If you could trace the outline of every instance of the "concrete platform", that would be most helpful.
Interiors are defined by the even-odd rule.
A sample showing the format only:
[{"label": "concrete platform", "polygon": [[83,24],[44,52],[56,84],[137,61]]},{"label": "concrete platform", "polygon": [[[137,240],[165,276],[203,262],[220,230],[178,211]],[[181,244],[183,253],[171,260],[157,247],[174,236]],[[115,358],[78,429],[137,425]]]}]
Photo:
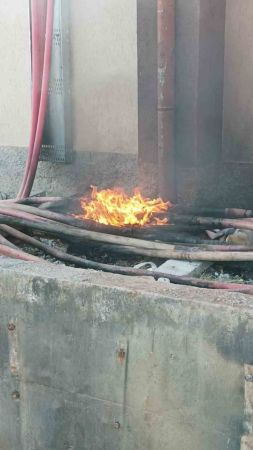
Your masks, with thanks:
[{"label": "concrete platform", "polygon": [[[183,287],[160,283],[148,279],[132,278],[58,266],[38,265],[0,258],[0,449],[5,450],[179,450],[240,450],[242,435],[252,432],[252,418],[248,410],[244,411],[245,395],[252,396],[249,376],[245,382],[245,366],[253,365],[253,298],[245,295]],[[243,443],[249,439],[244,436]]]}]

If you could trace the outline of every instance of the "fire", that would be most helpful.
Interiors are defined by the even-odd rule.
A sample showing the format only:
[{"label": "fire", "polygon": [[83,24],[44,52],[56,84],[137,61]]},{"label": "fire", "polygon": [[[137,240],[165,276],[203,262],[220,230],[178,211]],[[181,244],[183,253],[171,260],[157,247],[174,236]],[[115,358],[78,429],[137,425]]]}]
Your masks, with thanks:
[{"label": "fire", "polygon": [[90,199],[85,198],[81,198],[81,206],[83,210],[83,214],[78,216],[79,218],[92,220],[102,224],[120,227],[132,225],[133,226],[142,226],[150,224],[161,225],[168,223],[168,218],[160,219],[154,215],[161,213],[165,213],[171,206],[170,202],[164,202],[161,198],[151,199],[143,197],[138,189],[135,189],[133,196],[129,196],[121,189],[110,189],[98,190],[97,187],[91,186],[92,190]]}]

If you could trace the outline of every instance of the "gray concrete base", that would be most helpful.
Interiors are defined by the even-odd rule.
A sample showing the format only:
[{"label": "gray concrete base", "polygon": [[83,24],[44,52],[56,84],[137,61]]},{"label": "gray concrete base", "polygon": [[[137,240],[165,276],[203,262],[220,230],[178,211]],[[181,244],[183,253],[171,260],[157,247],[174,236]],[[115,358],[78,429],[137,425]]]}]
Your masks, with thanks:
[{"label": "gray concrete base", "polygon": [[[34,185],[33,192],[45,191],[49,194],[62,195],[70,195],[77,192],[82,193],[86,191],[92,183],[101,187],[107,187],[122,186],[128,188],[136,187],[138,183],[137,180],[137,155],[129,154],[77,152],[74,155],[74,161],[70,164],[58,164],[47,162],[40,162],[37,173]],[[27,149],[17,148],[6,148],[0,147],[0,191],[15,195],[19,188],[22,179],[25,163],[27,153]]]},{"label": "gray concrete base", "polygon": [[244,365],[253,363],[253,300],[250,296],[162,284],[149,279],[132,278],[43,264],[36,265],[0,258],[0,448],[8,450],[159,450],[240,450],[240,442],[245,420],[244,409]]}]

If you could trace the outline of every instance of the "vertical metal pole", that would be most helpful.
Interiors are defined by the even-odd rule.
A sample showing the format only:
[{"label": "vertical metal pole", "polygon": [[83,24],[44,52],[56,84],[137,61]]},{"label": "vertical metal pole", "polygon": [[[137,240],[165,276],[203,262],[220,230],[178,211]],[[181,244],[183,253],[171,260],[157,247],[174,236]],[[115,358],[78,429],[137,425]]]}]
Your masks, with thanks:
[{"label": "vertical metal pole", "polygon": [[71,124],[70,115],[70,78],[69,41],[69,12],[70,4],[69,0],[54,0],[54,18],[53,41],[51,64],[51,74],[49,88],[49,93],[47,114],[43,138],[43,142],[40,159],[47,161],[63,163],[70,163],[72,159]]},{"label": "vertical metal pole", "polygon": [[157,0],[137,0],[137,33],[138,55],[138,149],[139,175],[140,187],[145,194],[153,196],[158,194],[158,189],[157,183],[158,179],[158,162],[157,124]]},{"label": "vertical metal pole", "polygon": [[167,198],[171,200],[175,200],[175,160],[174,149],[175,145],[174,140],[175,104],[175,0],[157,0],[157,21],[158,47],[157,51],[158,65],[158,104],[157,108],[158,114],[158,178],[159,193],[163,198]]}]

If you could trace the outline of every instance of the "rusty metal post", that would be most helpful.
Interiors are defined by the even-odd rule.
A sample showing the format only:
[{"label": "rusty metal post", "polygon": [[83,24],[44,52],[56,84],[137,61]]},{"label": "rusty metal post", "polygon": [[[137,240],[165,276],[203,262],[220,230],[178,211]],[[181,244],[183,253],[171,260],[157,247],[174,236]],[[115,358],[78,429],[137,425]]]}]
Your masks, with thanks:
[{"label": "rusty metal post", "polygon": [[158,125],[157,120],[157,0],[137,0],[137,36],[138,58],[138,154],[139,176],[139,184],[143,193],[148,196],[157,196],[158,192],[158,146],[157,129]]},{"label": "rusty metal post", "polygon": [[158,104],[157,108],[158,112],[158,156],[159,192],[162,197],[167,198],[171,200],[175,200],[175,175],[174,134],[175,106],[175,0],[157,0],[157,23],[158,45],[157,53],[158,63]]}]

